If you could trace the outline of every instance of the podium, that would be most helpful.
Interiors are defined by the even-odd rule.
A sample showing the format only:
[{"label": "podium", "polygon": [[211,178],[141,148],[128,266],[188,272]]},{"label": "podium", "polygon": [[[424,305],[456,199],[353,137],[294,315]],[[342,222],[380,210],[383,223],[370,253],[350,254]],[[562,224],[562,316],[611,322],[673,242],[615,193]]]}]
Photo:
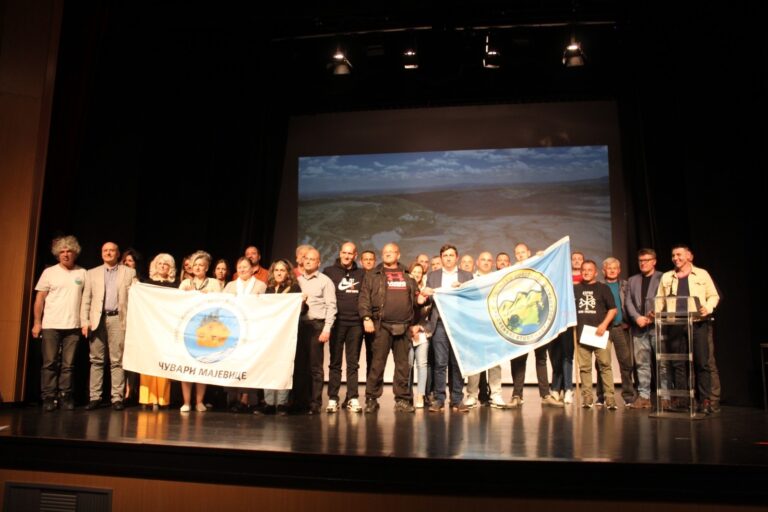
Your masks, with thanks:
[{"label": "podium", "polygon": [[656,364],[656,387],[655,410],[650,417],[696,420],[704,419],[707,415],[697,412],[695,393],[696,388],[693,353],[693,322],[702,318],[699,312],[700,302],[698,297],[686,296],[659,296],[654,299],[653,311],[654,317]]}]

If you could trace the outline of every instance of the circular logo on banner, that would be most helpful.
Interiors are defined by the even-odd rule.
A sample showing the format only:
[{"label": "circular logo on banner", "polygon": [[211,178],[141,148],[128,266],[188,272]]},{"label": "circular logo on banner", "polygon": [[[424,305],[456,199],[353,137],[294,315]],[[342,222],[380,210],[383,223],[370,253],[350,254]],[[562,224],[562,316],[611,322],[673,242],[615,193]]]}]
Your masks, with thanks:
[{"label": "circular logo on banner", "polygon": [[548,278],[541,273],[531,269],[519,269],[509,273],[494,286],[487,298],[489,314],[498,333],[509,342],[518,345],[529,345],[538,342],[549,329],[554,321],[557,305],[557,300],[554,289]]},{"label": "circular logo on banner", "polygon": [[226,359],[235,351],[240,341],[243,332],[244,320],[241,313],[226,302],[214,306],[209,303],[191,310],[184,316],[179,330],[182,335],[184,345],[189,354],[200,363],[215,363]]}]

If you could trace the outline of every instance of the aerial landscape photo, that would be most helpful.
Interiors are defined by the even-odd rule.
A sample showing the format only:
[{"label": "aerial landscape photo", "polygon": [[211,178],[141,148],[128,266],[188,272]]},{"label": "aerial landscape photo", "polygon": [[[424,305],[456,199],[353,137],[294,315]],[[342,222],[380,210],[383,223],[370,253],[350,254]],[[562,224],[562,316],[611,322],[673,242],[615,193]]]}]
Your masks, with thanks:
[{"label": "aerial landscape photo", "polygon": [[517,148],[484,150],[315,157],[301,157],[299,163],[299,217],[298,242],[311,244],[320,250],[323,266],[332,263],[341,243],[350,240],[356,243],[359,251],[370,248],[378,253],[386,243],[393,241],[400,245],[402,262],[406,265],[422,252],[437,256],[441,244],[453,243],[461,253],[475,256],[482,251],[513,253],[516,242],[526,242],[535,253],[566,235],[571,236],[571,248],[585,253],[587,257],[600,261],[611,254],[611,219],[607,146],[579,146],[550,148]]}]

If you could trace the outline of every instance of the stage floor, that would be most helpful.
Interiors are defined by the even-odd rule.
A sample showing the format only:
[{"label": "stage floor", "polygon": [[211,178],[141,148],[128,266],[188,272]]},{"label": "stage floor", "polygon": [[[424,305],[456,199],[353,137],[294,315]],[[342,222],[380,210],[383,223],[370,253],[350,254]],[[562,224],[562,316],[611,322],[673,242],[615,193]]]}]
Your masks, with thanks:
[{"label": "stage floor", "polygon": [[[548,483],[564,479],[558,495],[579,497],[594,487],[581,488],[586,477],[600,483],[606,497],[643,490],[642,499],[691,499],[702,493],[706,502],[768,503],[768,414],[756,408],[724,407],[720,414],[697,421],[649,417],[649,411],[630,410],[582,409],[573,404],[563,409],[542,407],[535,388],[526,389],[524,406],[519,410],[497,410],[482,406],[465,414],[449,411],[434,414],[420,409],[414,414],[394,412],[391,388],[387,386],[377,414],[340,413],[285,417],[215,412],[181,414],[178,410],[151,412],[132,407],[118,413],[109,408],[87,411],[43,413],[39,407],[0,408],[0,467],[191,479],[199,481],[221,480],[249,485],[255,482],[294,487],[376,489],[393,488],[406,493],[416,485],[420,492],[463,493],[468,490],[502,495],[509,492],[545,495],[552,492]],[[511,479],[526,486],[502,485]]]}]

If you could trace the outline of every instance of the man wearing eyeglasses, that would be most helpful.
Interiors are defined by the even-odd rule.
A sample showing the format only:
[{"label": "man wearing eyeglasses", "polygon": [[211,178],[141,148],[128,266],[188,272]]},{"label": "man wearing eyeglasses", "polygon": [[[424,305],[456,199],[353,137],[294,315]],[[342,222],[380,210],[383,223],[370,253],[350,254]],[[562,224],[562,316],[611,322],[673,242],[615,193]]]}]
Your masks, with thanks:
[{"label": "man wearing eyeglasses", "polygon": [[638,397],[631,405],[631,409],[647,409],[651,408],[650,394],[651,377],[652,373],[653,349],[655,345],[655,335],[653,317],[654,300],[663,274],[656,270],[656,254],[653,249],[643,248],[638,251],[638,261],[640,273],[629,277],[625,300],[626,311],[629,317],[634,350],[635,366],[637,374]]}]

